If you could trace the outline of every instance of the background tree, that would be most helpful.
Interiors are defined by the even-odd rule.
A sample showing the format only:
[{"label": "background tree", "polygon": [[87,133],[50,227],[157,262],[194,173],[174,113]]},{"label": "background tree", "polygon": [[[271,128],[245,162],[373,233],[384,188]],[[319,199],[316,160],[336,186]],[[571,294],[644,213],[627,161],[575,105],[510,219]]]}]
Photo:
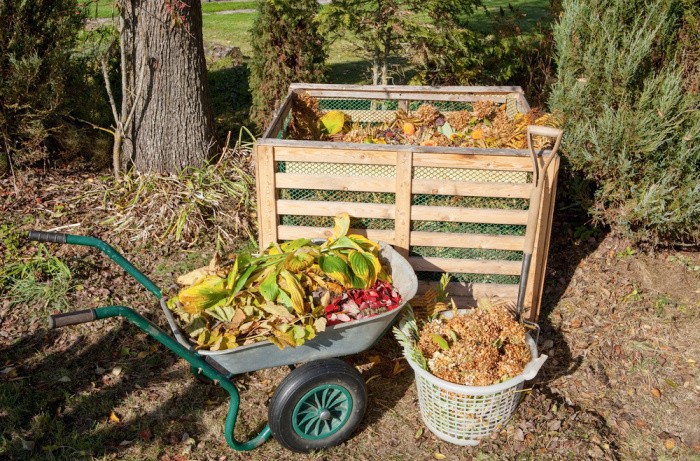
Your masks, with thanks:
[{"label": "background tree", "polygon": [[115,144],[123,142],[121,158],[115,163],[115,167],[133,166],[139,172],[175,172],[189,165],[198,166],[215,152],[216,148],[213,119],[203,46],[201,0],[119,0],[119,22],[122,81],[122,97],[120,105],[112,97],[112,106],[116,127],[115,133],[123,135],[123,139],[115,138]]},{"label": "background tree", "polygon": [[325,75],[326,67],[327,47],[326,42],[317,29],[317,18],[319,7],[317,0],[260,0],[258,8],[258,15],[251,30],[251,38],[253,51],[250,63],[250,85],[252,96],[251,120],[261,129],[269,123],[277,104],[287,93],[289,84],[293,82],[302,82],[313,83],[322,81]]},{"label": "background tree", "polygon": [[385,85],[389,83],[389,62],[394,58],[405,57],[414,64],[424,63],[427,69],[430,64],[437,64],[431,67],[438,73],[442,73],[445,69],[435,61],[431,61],[434,57],[445,58],[454,48],[467,47],[470,41],[463,28],[459,27],[459,21],[464,20],[473,13],[475,7],[481,4],[481,0],[334,0],[322,12],[324,33],[333,34],[337,37],[350,34],[357,51],[366,57],[371,64],[372,74],[372,83]]},{"label": "background tree", "polygon": [[67,83],[71,77],[71,52],[83,23],[84,17],[74,0],[38,0],[27,2],[0,0],[0,175],[6,173],[12,164],[24,165],[48,158],[60,147],[60,134],[65,131],[63,117],[70,112],[71,107],[66,97]]},{"label": "background tree", "polygon": [[638,242],[656,243],[700,240],[700,100],[698,93],[698,44],[700,9],[695,1],[650,0],[564,0],[563,14],[554,31],[558,80],[550,99],[551,108],[561,110],[566,116],[565,159],[571,168],[593,183],[595,189],[592,204],[588,210],[596,221],[610,226],[614,232],[630,236]]}]

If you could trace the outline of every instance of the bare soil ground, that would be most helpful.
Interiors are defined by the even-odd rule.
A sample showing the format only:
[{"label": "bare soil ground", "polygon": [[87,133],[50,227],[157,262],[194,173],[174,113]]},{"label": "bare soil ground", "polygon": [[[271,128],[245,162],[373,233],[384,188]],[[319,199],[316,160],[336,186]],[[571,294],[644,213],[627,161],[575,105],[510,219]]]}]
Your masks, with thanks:
[{"label": "bare soil ground", "polygon": [[[369,351],[345,359],[360,369],[369,389],[369,408],[357,433],[341,446],[305,456],[289,452],[271,440],[252,452],[237,453],[228,448],[222,434],[228,403],[227,394],[217,387],[200,383],[192,375],[187,364],[124,321],[109,320],[58,330],[47,330],[45,316],[52,309],[37,305],[10,305],[9,299],[0,299],[0,459],[262,460],[355,460],[618,459],[700,459],[700,270],[700,253],[661,250],[649,255],[629,250],[626,242],[601,233],[582,241],[573,217],[557,213],[547,274],[540,349],[551,357],[525,395],[514,417],[502,431],[477,447],[458,447],[439,440],[422,425],[412,374],[390,334]],[[0,224],[23,230],[66,227],[63,232],[97,235],[115,246],[163,288],[170,285],[177,275],[204,264],[212,254],[215,242],[202,240],[191,246],[171,240],[133,243],[126,232],[114,232],[107,221],[111,214],[98,202],[88,208],[80,198],[99,180],[99,174],[79,171],[33,171],[14,179],[0,179]],[[50,251],[61,258],[72,271],[74,287],[70,295],[70,311],[116,303],[128,305],[167,329],[155,300],[111,263],[90,249],[51,246]],[[267,420],[266,402],[288,369],[268,369],[234,378],[242,397],[236,436],[240,441],[258,433]]]}]

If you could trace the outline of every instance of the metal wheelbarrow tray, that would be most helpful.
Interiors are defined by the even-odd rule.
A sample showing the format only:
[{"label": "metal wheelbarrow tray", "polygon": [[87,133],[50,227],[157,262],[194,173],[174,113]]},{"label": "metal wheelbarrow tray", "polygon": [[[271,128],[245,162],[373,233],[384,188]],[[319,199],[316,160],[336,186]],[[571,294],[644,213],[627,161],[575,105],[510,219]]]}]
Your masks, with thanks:
[{"label": "metal wheelbarrow tray", "polygon": [[[391,326],[402,309],[417,291],[417,278],[409,263],[387,244],[380,242],[380,258],[391,270],[394,287],[402,297],[401,305],[397,308],[373,317],[332,326],[300,346],[281,349],[267,340],[223,351],[197,351],[180,329],[166,305],[166,299],[156,285],[113,248],[98,238],[31,230],[27,238],[34,241],[90,246],[98,249],[120,266],[158,299],[172,331],[173,337],[131,308],[124,306],[108,306],[49,316],[49,328],[55,328],[113,317],[123,317],[189,363],[194,374],[225,389],[230,394],[230,402],[224,429],[224,435],[229,446],[238,451],[252,450],[273,436],[283,446],[293,451],[306,452],[340,444],[349,438],[360,424],[367,405],[367,390],[363,378],[355,368],[335,357],[357,353],[371,347]],[[237,442],[233,435],[240,402],[238,390],[231,377],[237,374],[272,367],[297,364],[306,362],[295,368],[277,387],[268,406],[268,424],[264,426],[258,435],[245,442]]]}]

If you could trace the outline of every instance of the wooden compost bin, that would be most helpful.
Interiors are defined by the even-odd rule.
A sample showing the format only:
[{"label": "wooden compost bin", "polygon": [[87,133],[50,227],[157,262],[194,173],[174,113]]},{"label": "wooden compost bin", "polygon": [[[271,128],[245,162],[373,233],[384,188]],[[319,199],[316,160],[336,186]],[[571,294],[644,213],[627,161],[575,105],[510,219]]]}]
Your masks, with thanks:
[{"label": "wooden compost bin", "polygon": [[[269,128],[255,146],[259,236],[261,250],[272,243],[304,237],[328,237],[333,227],[333,216],[345,211],[352,217],[351,232],[390,243],[409,260],[419,277],[419,294],[438,283],[441,273],[448,272],[453,277],[447,291],[459,303],[473,303],[477,298],[492,297],[515,301],[517,297],[533,173],[532,161],[529,150],[432,147],[296,140],[286,139],[293,99],[302,91],[318,99],[321,110],[342,110],[356,122],[379,123],[392,120],[399,107],[410,113],[423,103],[430,103],[443,112],[471,109],[471,102],[486,100],[507,104],[507,111],[526,113],[530,109],[520,87],[443,87],[326,85],[293,84]],[[535,322],[539,313],[550,237],[559,161],[556,157],[546,172],[524,305],[527,318]],[[550,151],[537,152],[541,168],[544,164],[542,157]]]}]

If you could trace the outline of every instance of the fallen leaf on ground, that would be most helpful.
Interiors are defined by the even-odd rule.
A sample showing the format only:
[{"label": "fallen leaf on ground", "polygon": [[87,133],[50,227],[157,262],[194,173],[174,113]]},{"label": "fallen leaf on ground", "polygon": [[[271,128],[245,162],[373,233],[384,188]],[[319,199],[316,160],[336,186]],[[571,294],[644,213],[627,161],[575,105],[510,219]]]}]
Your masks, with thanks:
[{"label": "fallen leaf on ground", "polygon": [[121,422],[120,418],[118,417],[114,411],[112,411],[109,417],[109,421],[114,423],[118,423]]},{"label": "fallen leaf on ground", "polygon": [[652,388],[651,391],[650,391],[653,396],[657,398],[661,398],[662,393],[661,392],[658,388]]},{"label": "fallen leaf on ground", "polygon": [[434,458],[439,460],[446,459],[446,457],[445,455],[438,452],[439,453],[434,453]]},{"label": "fallen leaf on ground", "polygon": [[667,450],[671,450],[675,447],[675,443],[674,439],[670,438],[664,441],[664,446]]}]

